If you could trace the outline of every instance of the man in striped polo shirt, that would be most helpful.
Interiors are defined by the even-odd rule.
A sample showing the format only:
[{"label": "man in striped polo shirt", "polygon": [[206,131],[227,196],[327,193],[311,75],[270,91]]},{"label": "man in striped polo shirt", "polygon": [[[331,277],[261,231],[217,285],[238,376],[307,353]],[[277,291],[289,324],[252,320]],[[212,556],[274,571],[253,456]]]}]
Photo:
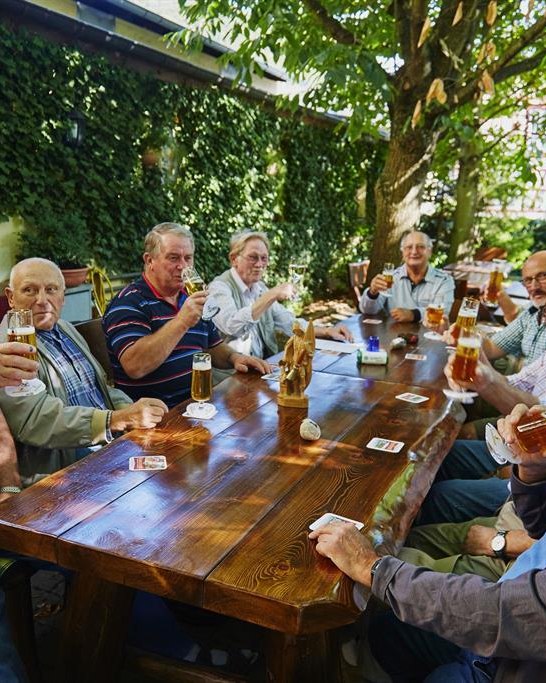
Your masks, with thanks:
[{"label": "man in striped polo shirt", "polygon": [[190,229],[175,223],[163,223],[156,226],[146,235],[144,245],[144,273],[140,278],[123,289],[112,301],[105,314],[103,324],[113,369],[115,384],[135,400],[143,396],[160,398],[171,408],[190,396],[192,361],[195,352],[207,351],[211,354],[213,366],[220,369],[231,369],[246,373],[252,368],[263,374],[270,371],[270,366],[263,360],[238,353],[223,342],[213,322],[202,320],[203,307],[207,298],[207,292],[201,291],[188,296],[183,289],[182,273],[185,267],[194,265],[194,242]]}]

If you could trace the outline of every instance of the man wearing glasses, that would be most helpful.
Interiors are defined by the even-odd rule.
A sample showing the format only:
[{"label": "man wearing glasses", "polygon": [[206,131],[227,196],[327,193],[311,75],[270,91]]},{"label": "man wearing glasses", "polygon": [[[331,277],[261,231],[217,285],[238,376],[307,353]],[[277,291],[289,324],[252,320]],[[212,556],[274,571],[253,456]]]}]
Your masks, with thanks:
[{"label": "man wearing glasses", "polygon": [[[245,231],[232,235],[229,256],[232,267],[213,280],[210,286],[210,292],[221,309],[215,318],[215,323],[227,342],[239,352],[262,358],[278,353],[279,349],[276,333],[280,331],[288,336],[292,335],[294,315],[280,303],[292,298],[295,292],[292,284],[285,282],[268,289],[262,280],[269,261],[269,241],[265,233],[254,231]],[[315,326],[315,336],[340,341],[352,341],[352,334],[343,324],[335,327]],[[302,327],[306,328],[306,321],[300,320]]]},{"label": "man wearing glasses", "polygon": [[417,231],[408,232],[402,239],[401,246],[403,264],[394,271],[392,288],[389,296],[385,294],[388,288],[388,282],[383,274],[376,275],[362,295],[359,305],[361,312],[365,314],[376,314],[386,309],[396,322],[418,322],[423,319],[427,306],[432,303],[443,304],[445,312],[448,316],[454,300],[454,281],[450,275],[433,267],[429,263],[432,251],[432,241],[425,233]]}]

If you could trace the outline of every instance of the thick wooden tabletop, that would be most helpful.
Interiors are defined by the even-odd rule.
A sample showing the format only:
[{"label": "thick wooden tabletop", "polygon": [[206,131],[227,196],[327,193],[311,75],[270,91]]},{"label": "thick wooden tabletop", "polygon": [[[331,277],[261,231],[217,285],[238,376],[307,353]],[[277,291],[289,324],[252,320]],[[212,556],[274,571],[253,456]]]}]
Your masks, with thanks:
[{"label": "thick wooden tabletop", "polygon": [[[215,388],[214,402],[219,412],[212,421],[202,422],[182,416],[183,408],[173,409],[158,429],[132,432],[96,453],[0,504],[0,547],[47,560],[75,570],[88,571],[106,581],[156,593],[290,634],[312,633],[347,623],[355,617],[351,583],[326,559],[319,557],[308,537],[308,525],[327,511],[363,521],[369,529],[382,534],[388,547],[395,548],[403,539],[446,451],[457,433],[462,410],[434,388],[315,372],[309,390],[309,414],[323,429],[320,440],[306,443],[298,434],[304,411],[276,406],[277,384],[252,374],[234,376]],[[129,472],[128,457],[145,454],[165,454],[169,468],[163,471]],[[374,435],[404,441],[405,447],[397,454],[369,450],[366,445]],[[429,399],[415,406],[395,398],[400,393],[413,390]]]}]

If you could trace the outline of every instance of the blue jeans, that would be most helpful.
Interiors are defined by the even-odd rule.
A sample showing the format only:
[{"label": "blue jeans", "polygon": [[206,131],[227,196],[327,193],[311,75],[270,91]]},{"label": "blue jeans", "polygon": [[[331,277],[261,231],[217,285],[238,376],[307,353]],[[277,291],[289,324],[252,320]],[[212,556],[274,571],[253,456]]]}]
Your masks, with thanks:
[{"label": "blue jeans", "polygon": [[12,641],[7,622],[5,610],[5,595],[3,590],[0,590],[0,681],[3,683],[27,683],[27,678],[22,663]]},{"label": "blue jeans", "polygon": [[430,524],[448,522],[463,522],[478,517],[493,516],[508,497],[507,481],[496,477],[482,478],[495,472],[498,465],[490,455],[484,441],[472,440],[456,440],[439,470],[434,483],[421,508],[421,513],[416,524]]},{"label": "blue jeans", "polygon": [[468,651],[462,651],[455,662],[441,666],[436,669],[426,678],[424,683],[490,683],[494,679],[496,668],[494,661],[474,654]]}]

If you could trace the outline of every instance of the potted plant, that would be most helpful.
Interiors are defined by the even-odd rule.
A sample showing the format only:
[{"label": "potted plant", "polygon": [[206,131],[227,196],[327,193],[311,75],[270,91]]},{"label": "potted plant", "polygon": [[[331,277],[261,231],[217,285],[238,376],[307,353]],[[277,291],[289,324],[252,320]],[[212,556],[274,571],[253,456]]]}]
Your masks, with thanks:
[{"label": "potted plant", "polygon": [[91,241],[89,231],[85,222],[81,215],[76,212],[46,214],[27,226],[24,232],[20,234],[18,259],[33,257],[41,257],[51,260],[59,266],[63,272],[67,288],[84,284],[92,257],[90,245]]}]

